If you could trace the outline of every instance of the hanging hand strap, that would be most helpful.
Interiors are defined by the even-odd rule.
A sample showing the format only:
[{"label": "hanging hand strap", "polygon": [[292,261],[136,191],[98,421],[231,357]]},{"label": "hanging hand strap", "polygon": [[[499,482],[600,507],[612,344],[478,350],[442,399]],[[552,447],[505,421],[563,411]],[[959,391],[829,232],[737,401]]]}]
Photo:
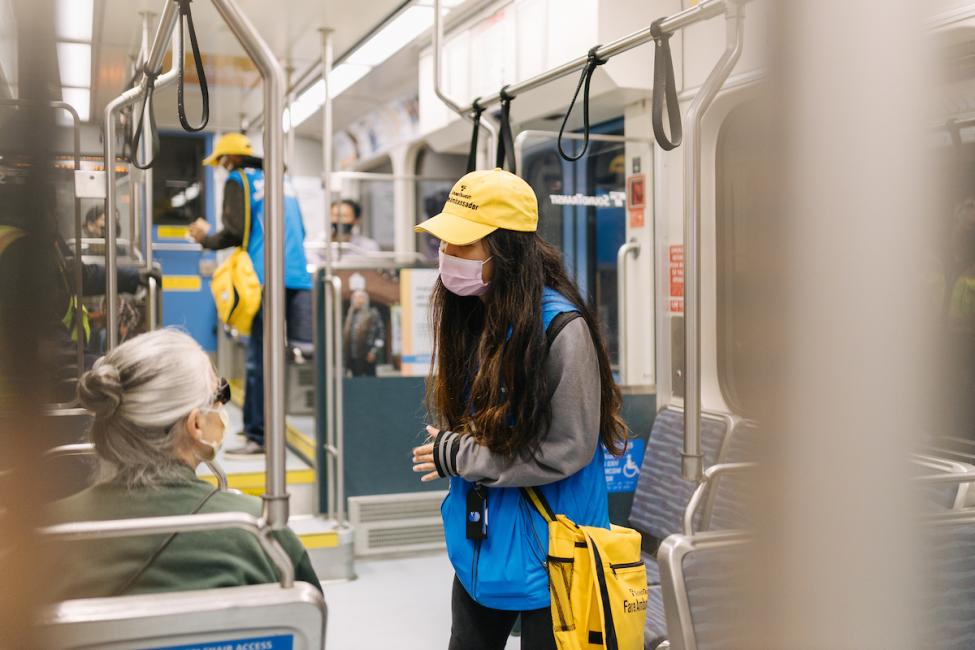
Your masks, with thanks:
[{"label": "hanging hand strap", "polygon": [[542,493],[535,488],[531,487],[523,487],[521,490],[523,497],[531,503],[539,513],[545,521],[550,523],[556,520],[556,514]]},{"label": "hanging hand strap", "polygon": [[[598,57],[596,53],[600,46],[598,45],[589,50],[587,63],[583,71],[569,107],[566,112],[559,134],[557,145],[559,152],[563,159],[572,162],[579,160],[588,150],[590,126],[589,121],[589,100],[591,79],[596,67],[605,64],[608,60]],[[582,149],[574,158],[566,154],[562,144],[563,135],[569,118],[576,102],[580,91],[583,87],[583,111],[584,137]]]},{"label": "hanging hand strap", "polygon": [[[651,25],[651,34],[655,43],[653,92],[652,107],[652,124],[655,138],[660,147],[667,152],[680,146],[682,142],[682,122],[676,88],[675,77],[670,45],[671,33],[664,33],[660,26],[663,19],[659,19]],[[670,138],[666,133],[663,125],[664,101],[670,124]]]},{"label": "hanging hand strap", "polygon": [[473,114],[472,115],[473,127],[467,166],[467,173],[474,171],[476,167],[478,140],[481,116],[485,109],[479,103],[479,97],[472,101]]},{"label": "hanging hand strap", "polygon": [[202,112],[201,123],[197,126],[191,125],[186,116],[185,109],[184,86],[185,51],[184,41],[180,37],[180,44],[177,67],[178,71],[178,116],[183,129],[189,132],[195,132],[203,130],[207,126],[209,118],[209,95],[205,72],[195,30],[190,7],[191,0],[177,0],[179,7],[180,34],[184,33],[184,20],[187,27],[202,97]]},{"label": "hanging hand strap", "polygon": [[511,101],[516,97],[507,92],[508,85],[502,87],[499,93],[501,100],[500,132],[497,144],[496,159],[496,167],[504,169],[505,165],[506,156],[510,164],[509,172],[517,173],[516,166],[517,165],[514,154],[514,143],[510,120],[510,109]]},{"label": "hanging hand strap", "polygon": [[[154,164],[156,155],[159,149],[159,136],[154,113],[154,105],[153,100],[156,80],[159,74],[145,70],[146,85],[137,126],[131,140],[131,161],[133,166],[141,170],[149,170]],[[152,136],[151,154],[148,161],[141,165],[138,161],[138,148],[142,138],[145,115],[148,109],[149,116],[149,126]],[[106,161],[106,165],[115,163],[113,161]]]}]

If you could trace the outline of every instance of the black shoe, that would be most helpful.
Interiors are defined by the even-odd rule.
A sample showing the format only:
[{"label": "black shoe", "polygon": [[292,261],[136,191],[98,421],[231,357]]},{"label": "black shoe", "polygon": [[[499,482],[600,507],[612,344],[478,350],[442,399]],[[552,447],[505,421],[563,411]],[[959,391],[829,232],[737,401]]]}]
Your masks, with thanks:
[{"label": "black shoe", "polygon": [[250,459],[264,456],[265,453],[264,446],[252,440],[248,440],[245,444],[239,447],[228,449],[224,452],[224,457],[231,459]]}]

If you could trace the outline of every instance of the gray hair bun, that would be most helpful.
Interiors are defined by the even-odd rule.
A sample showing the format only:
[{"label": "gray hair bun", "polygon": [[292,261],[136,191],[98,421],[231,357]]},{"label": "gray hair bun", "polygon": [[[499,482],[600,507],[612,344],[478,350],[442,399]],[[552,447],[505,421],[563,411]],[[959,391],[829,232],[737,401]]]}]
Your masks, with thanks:
[{"label": "gray hair bun", "polygon": [[123,391],[118,370],[115,366],[102,359],[97,362],[93,368],[82,376],[78,386],[78,394],[82,406],[95,414],[96,418],[106,419],[115,415],[121,404]]}]

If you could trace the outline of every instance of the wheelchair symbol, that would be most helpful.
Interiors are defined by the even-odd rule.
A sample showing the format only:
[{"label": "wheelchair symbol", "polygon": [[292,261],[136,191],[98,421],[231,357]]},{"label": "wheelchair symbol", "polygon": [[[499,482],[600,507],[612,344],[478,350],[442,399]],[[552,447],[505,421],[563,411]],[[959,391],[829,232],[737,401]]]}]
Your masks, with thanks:
[{"label": "wheelchair symbol", "polygon": [[640,469],[633,461],[631,456],[627,455],[627,459],[625,464],[622,470],[623,475],[628,478],[632,478],[636,477],[639,473]]}]

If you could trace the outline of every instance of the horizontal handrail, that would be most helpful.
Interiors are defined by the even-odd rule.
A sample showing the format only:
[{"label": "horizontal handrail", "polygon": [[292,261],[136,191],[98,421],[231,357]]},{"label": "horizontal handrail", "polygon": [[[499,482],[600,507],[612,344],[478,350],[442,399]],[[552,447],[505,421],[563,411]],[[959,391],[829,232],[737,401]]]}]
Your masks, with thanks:
[{"label": "horizontal handrail", "polygon": [[702,478],[697,485],[685,510],[683,526],[684,534],[689,536],[694,534],[694,520],[696,513],[710,486],[716,478],[728,474],[740,473],[755,469],[759,464],[750,462],[730,463],[716,464],[709,467],[704,471]]},{"label": "horizontal handrail", "polygon": [[[87,456],[96,454],[96,450],[93,443],[75,443],[62,445],[46,450],[43,454],[43,458],[48,458],[72,456]],[[217,481],[217,486],[220,491],[229,491],[227,474],[219,464],[214,460],[204,462],[213,474]]]},{"label": "horizontal handrail", "polygon": [[64,523],[41,528],[38,532],[43,536],[57,540],[70,541],[120,538],[156,534],[201,532],[218,530],[239,529],[253,534],[269,558],[277,567],[282,588],[291,588],[294,584],[294,568],[289,557],[272,533],[265,520],[243,513],[228,512],[157,517],[150,517],[115,520]]}]

